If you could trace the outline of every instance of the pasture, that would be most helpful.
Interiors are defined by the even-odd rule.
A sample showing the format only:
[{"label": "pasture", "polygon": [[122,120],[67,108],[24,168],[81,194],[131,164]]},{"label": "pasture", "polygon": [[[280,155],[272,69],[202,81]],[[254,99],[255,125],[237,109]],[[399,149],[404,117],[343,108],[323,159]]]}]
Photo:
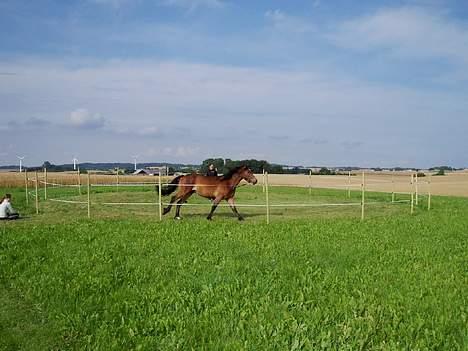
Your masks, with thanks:
[{"label": "pasture", "polygon": [[[149,187],[115,188],[95,187],[92,193],[92,219],[86,219],[86,205],[40,201],[40,215],[35,215],[33,204],[25,205],[24,188],[0,188],[13,194],[15,206],[29,218],[16,222],[1,222],[0,244],[0,349],[42,350],[46,349],[135,350],[205,349],[209,350],[360,349],[462,350],[467,348],[468,234],[468,199],[436,196],[428,212],[422,199],[411,216],[408,203],[390,204],[389,194],[373,192],[366,194],[366,199],[377,204],[366,207],[366,220],[360,222],[360,206],[288,208],[271,208],[271,224],[265,225],[265,208],[239,208],[247,220],[238,223],[228,208],[218,208],[212,223],[204,220],[210,204],[206,199],[194,198],[190,203],[208,205],[182,208],[183,221],[166,217],[158,222],[156,193]],[[271,189],[271,203],[336,203],[357,201],[361,193],[353,191],[348,199],[344,190],[311,189],[280,187]],[[239,188],[238,203],[261,203],[265,197],[260,186]],[[76,188],[49,188],[49,198],[83,200],[86,195],[79,195]],[[116,206],[96,203],[155,201],[155,206]]]}]

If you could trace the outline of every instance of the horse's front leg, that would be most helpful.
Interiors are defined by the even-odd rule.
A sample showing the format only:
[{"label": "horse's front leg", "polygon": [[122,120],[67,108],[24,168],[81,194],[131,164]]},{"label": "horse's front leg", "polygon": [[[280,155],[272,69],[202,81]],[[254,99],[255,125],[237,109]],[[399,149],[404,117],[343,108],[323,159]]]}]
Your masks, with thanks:
[{"label": "horse's front leg", "polygon": [[221,197],[217,198],[216,198],[213,200],[211,210],[208,216],[207,217],[208,220],[211,220],[214,212],[216,209],[218,205],[222,199]]},{"label": "horse's front leg", "polygon": [[229,204],[231,209],[236,216],[237,216],[240,221],[244,220],[243,216],[237,211],[237,209],[235,205],[234,198],[231,198],[227,199],[228,204]]}]

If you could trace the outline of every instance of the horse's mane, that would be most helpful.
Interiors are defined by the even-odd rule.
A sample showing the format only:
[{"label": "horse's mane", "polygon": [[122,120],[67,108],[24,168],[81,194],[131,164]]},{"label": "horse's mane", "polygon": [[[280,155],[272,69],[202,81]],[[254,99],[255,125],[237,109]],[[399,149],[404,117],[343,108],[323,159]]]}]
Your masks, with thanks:
[{"label": "horse's mane", "polygon": [[243,165],[236,167],[230,170],[225,174],[222,177],[222,179],[226,180],[227,179],[231,179],[233,175],[237,173],[240,169],[246,167]]}]

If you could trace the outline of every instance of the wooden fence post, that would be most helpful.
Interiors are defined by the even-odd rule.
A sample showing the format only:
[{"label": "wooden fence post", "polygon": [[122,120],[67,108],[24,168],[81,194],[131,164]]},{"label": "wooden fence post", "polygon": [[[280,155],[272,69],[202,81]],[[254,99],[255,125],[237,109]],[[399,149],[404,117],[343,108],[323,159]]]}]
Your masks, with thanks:
[{"label": "wooden fence post", "polygon": [[47,200],[47,169],[48,168],[44,167],[44,195],[44,200]]},{"label": "wooden fence post", "polygon": [[91,189],[90,180],[90,174],[88,170],[87,177],[87,214],[89,219],[91,216],[91,211],[90,194],[90,187]]},{"label": "wooden fence post", "polygon": [[29,205],[29,201],[28,186],[28,173],[26,168],[25,171],[25,184],[26,200],[26,204]]},{"label": "wooden fence post", "polygon": [[413,214],[414,212],[414,174],[411,174],[411,182],[410,180],[411,187],[411,191],[410,208],[410,214]]},{"label": "wooden fence post", "polygon": [[429,175],[428,184],[428,210],[432,209],[431,208],[431,181],[432,175]]},{"label": "wooden fence post", "polygon": [[81,182],[81,178],[80,169],[78,165],[77,170],[78,183],[79,195],[82,195]]},{"label": "wooden fence post", "polygon": [[262,169],[262,192],[265,192],[265,169]]},{"label": "wooden fence post", "polygon": [[116,172],[116,179],[117,189],[117,193],[119,190],[119,169],[117,169]]},{"label": "wooden fence post", "polygon": [[39,201],[38,184],[38,173],[39,172],[35,171],[35,200],[36,214],[39,214]]},{"label": "wooden fence post", "polygon": [[352,172],[348,171],[348,190],[347,188],[348,192],[347,190],[348,198],[352,197],[351,196],[351,173]]},{"label": "wooden fence post", "polygon": [[392,172],[391,182],[392,184],[391,201],[393,204],[395,201],[395,188],[394,173],[394,169]]},{"label": "wooden fence post", "polygon": [[310,168],[309,173],[309,195],[313,194],[312,193],[312,171]]},{"label": "wooden fence post", "polygon": [[416,172],[415,177],[415,203],[417,207],[418,203],[418,194],[419,196],[418,192],[419,194],[418,187],[418,172]]},{"label": "wooden fence post", "polygon": [[365,214],[365,174],[366,173],[362,172],[361,191],[361,221],[364,220]]},{"label": "wooden fence post", "polygon": [[270,215],[269,196],[269,185],[268,176],[268,172],[265,172],[265,187],[266,205],[266,216],[267,224],[271,223],[270,222]]},{"label": "wooden fence post", "polygon": [[159,169],[158,189],[158,197],[159,215],[159,220],[162,221],[162,188],[161,173],[161,169]]}]

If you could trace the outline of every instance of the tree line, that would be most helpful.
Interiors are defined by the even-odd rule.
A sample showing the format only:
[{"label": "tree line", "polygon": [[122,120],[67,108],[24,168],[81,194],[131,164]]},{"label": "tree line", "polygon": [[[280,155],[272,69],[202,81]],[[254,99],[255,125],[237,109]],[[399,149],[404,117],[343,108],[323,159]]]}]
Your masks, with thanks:
[{"label": "tree line", "polygon": [[[309,174],[309,168],[299,167],[288,167],[286,168],[281,165],[276,164],[272,164],[265,160],[247,159],[241,160],[237,160],[218,158],[208,158],[203,161],[200,168],[200,173],[204,174],[208,169],[209,164],[213,164],[219,173],[223,174],[228,172],[229,170],[242,165],[249,167],[254,173],[260,173],[264,170],[269,173],[274,174]],[[323,167],[315,174],[327,174],[325,175],[335,174],[333,171]]]}]

